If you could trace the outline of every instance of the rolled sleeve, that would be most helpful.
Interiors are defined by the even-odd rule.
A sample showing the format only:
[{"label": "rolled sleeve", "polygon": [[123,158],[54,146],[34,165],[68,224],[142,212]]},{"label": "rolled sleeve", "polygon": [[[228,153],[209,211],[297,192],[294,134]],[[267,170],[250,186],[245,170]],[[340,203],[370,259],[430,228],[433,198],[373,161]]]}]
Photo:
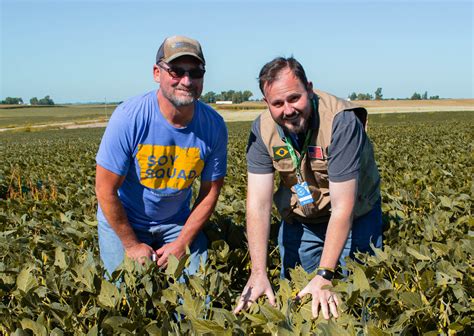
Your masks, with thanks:
[{"label": "rolled sleeve", "polygon": [[262,140],[260,130],[260,117],[258,117],[252,124],[246,151],[247,167],[248,172],[256,174],[264,174],[273,173],[275,170],[273,166],[273,160],[269,154],[267,149]]}]

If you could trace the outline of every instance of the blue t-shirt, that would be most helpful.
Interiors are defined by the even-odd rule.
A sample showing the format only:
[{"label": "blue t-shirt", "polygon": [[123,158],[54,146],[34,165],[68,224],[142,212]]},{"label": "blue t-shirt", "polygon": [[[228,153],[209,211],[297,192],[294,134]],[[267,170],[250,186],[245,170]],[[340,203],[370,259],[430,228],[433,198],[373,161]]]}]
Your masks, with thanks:
[{"label": "blue t-shirt", "polygon": [[[227,129],[222,117],[210,107],[199,101],[195,102],[193,120],[185,128],[175,128],[164,118],[159,109],[156,89],[144,95],[132,98],[118,106],[111,117],[102,139],[96,158],[97,164],[118,175],[126,177],[118,192],[119,197],[126,211],[130,224],[137,228],[145,228],[163,223],[185,223],[190,213],[190,203],[192,195],[192,183],[198,176],[203,181],[213,181],[224,177],[226,173],[227,151]],[[99,205],[97,217],[101,220],[106,220]]]}]

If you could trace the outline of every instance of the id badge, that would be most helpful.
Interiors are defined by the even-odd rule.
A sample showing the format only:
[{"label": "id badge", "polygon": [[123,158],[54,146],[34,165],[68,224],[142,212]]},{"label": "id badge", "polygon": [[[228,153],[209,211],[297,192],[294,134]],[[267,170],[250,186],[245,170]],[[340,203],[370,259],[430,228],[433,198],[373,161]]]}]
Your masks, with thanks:
[{"label": "id badge", "polygon": [[313,203],[313,199],[308,186],[307,182],[303,182],[295,185],[294,186],[300,205],[303,206],[310,203]]}]

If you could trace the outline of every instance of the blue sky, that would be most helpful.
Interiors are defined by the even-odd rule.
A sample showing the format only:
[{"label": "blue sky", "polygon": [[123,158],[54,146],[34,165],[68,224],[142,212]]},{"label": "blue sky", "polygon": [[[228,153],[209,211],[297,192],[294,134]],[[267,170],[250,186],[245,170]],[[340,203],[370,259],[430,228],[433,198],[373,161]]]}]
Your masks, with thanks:
[{"label": "blue sky", "polygon": [[207,63],[204,91],[251,90],[256,98],[261,98],[256,78],[262,65],[276,56],[294,56],[302,63],[315,87],[343,97],[353,92],[373,93],[379,86],[383,88],[384,97],[407,97],[417,92],[454,98],[474,98],[473,81],[473,6],[472,1],[280,1],[96,1],[0,0],[1,38],[0,99],[10,96],[21,97],[26,101],[35,96],[39,98],[49,95],[58,102],[119,101],[158,87],[152,78],[152,69],[157,49],[166,36],[180,34],[198,39],[202,44]]}]

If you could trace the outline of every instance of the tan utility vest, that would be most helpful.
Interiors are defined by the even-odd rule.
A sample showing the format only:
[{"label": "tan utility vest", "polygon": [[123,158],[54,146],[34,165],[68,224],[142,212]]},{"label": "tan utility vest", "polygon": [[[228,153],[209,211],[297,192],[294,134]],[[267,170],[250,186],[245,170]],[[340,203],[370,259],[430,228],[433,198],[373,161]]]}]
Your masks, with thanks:
[{"label": "tan utility vest", "polygon": [[[263,141],[273,161],[273,165],[279,173],[280,179],[280,185],[274,196],[274,202],[282,218],[291,223],[295,220],[305,223],[320,223],[329,221],[331,209],[329,190],[328,167],[328,148],[331,142],[333,120],[338,113],[347,110],[352,110],[361,121],[365,128],[367,121],[367,111],[363,108],[324,92],[315,89],[316,113],[311,117],[320,119],[315,124],[320,127],[314,130],[308,146],[320,146],[325,154],[323,159],[310,158],[306,152],[301,164],[301,173],[303,180],[307,182],[314,201],[313,203],[303,206],[299,204],[293,185],[297,184],[296,169],[290,155],[280,159],[275,153],[275,148],[283,146],[287,148],[281,128],[275,123],[268,110],[260,116],[260,130]],[[367,213],[380,197],[379,184],[380,178],[374,158],[372,145],[368,137],[361,154],[361,163],[358,180],[358,186],[356,203],[354,207],[354,217],[356,218]],[[295,149],[296,154],[299,158],[300,154]]]}]

